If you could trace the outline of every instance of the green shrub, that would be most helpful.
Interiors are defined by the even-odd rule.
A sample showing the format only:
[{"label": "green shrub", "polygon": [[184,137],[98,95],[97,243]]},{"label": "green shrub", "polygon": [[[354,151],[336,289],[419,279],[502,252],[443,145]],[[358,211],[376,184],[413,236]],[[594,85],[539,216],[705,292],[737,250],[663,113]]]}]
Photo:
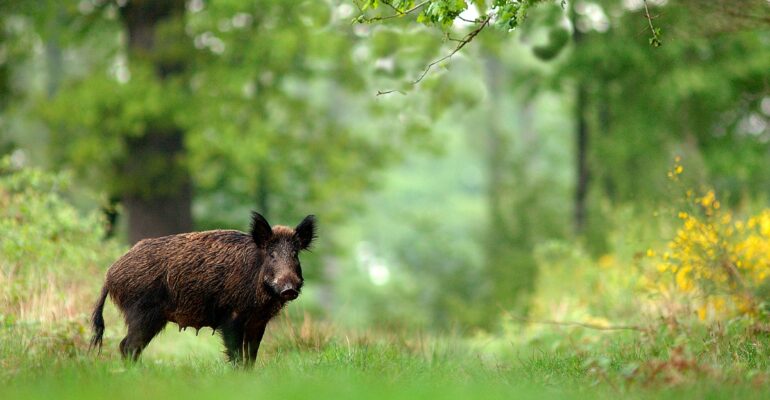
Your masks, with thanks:
[{"label": "green shrub", "polygon": [[100,214],[96,211],[81,213],[66,196],[70,180],[64,173],[52,174],[36,168],[16,167],[6,158],[0,161],[0,261],[0,319],[4,325],[13,325],[14,321],[38,321],[69,320],[85,315],[105,268],[117,257],[120,245],[104,239],[105,225]]}]

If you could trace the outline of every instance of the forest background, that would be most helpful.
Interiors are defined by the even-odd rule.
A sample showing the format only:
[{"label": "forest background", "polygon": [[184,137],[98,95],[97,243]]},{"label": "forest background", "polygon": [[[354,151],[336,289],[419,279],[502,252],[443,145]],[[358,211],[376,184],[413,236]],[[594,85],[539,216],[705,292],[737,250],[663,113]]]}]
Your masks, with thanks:
[{"label": "forest background", "polygon": [[[319,240],[313,252],[302,256],[307,289],[288,309],[274,342],[278,350],[287,335],[317,350],[359,331],[375,337],[452,338],[474,353],[508,361],[534,349],[570,353],[582,378],[625,381],[625,374],[658,380],[654,365],[684,360],[694,365],[679,375],[708,375],[717,364],[730,377],[768,376],[766,336],[770,302],[770,2],[759,0],[701,2],[694,0],[492,1],[239,1],[8,0],[0,2],[0,317],[7,378],[26,374],[32,353],[86,359],[87,318],[107,267],[140,238],[194,230],[229,228],[247,230],[250,209],[260,211],[272,223],[295,224],[308,213],[319,217]],[[189,352],[210,358],[216,344],[169,332],[147,357],[172,361]],[[108,309],[107,346],[115,345],[123,331],[117,311]],[[634,360],[618,360],[602,350],[609,342],[640,350]],[[739,362],[741,350],[752,355]]]}]

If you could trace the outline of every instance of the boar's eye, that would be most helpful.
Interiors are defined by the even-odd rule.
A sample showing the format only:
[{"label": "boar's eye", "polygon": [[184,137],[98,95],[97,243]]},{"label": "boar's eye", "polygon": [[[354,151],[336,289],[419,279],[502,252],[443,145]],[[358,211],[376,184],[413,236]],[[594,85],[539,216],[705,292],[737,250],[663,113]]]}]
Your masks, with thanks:
[{"label": "boar's eye", "polygon": [[271,259],[276,259],[277,257],[277,253],[276,251],[272,251],[270,254]]}]

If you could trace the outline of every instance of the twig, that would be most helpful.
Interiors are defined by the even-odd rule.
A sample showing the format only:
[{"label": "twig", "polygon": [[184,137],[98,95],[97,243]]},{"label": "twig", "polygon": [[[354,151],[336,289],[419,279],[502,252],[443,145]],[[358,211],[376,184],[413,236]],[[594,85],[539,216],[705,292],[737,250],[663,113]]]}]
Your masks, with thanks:
[{"label": "twig", "polygon": [[403,95],[407,95],[406,94],[404,91],[396,89],[392,89],[394,90],[385,90],[387,91],[378,90],[376,96],[386,95],[392,93],[399,93]]},{"label": "twig", "polygon": [[418,4],[407,10],[402,11],[395,7],[387,1],[382,1],[383,4],[385,4],[394,10],[395,10],[396,14],[389,15],[385,16],[379,16],[368,18],[363,16],[363,13],[358,19],[358,21],[371,23],[372,22],[387,20],[395,18],[403,17],[412,13],[420,9],[431,2],[431,0],[426,0]]},{"label": "twig", "polygon": [[647,0],[643,0],[643,3],[645,11],[645,15],[651,30],[652,37],[650,39],[650,44],[654,47],[659,47],[663,44],[660,40],[660,29],[654,27],[652,22],[652,18],[649,11]]},{"label": "twig", "polygon": [[418,84],[427,74],[431,70],[433,66],[450,58],[458,52],[475,38],[489,23],[493,15],[491,13],[482,20],[477,28],[470,32],[462,39],[458,40],[459,44],[448,54],[428,64],[418,78],[411,83],[414,85]]},{"label": "twig", "polygon": [[[445,37],[450,41],[458,42],[457,46],[448,54],[434,61],[427,65],[419,76],[415,80],[411,82],[412,85],[416,85],[421,82],[428,73],[435,65],[444,61],[450,58],[458,52],[475,38],[490,22],[494,15],[492,12],[478,22],[479,26],[474,29],[461,39],[452,38],[448,35]],[[377,96],[384,95],[396,92],[401,94],[405,94],[405,92],[398,90],[378,90]]]},{"label": "twig", "polygon": [[448,32],[445,36],[445,38],[447,41],[458,42],[462,42],[463,40],[464,39],[460,39],[452,37]]},{"label": "twig", "polygon": [[461,16],[462,15],[458,15],[457,18],[458,19],[464,22],[471,23],[475,23],[478,21],[474,20],[470,20]]}]

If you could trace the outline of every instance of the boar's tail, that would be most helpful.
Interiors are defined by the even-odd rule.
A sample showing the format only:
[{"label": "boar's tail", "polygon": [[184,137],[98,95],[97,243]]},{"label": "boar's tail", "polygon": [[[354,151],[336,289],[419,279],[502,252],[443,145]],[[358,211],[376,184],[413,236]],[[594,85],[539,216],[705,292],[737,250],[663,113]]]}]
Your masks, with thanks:
[{"label": "boar's tail", "polygon": [[102,339],[105,328],[103,316],[103,310],[108,293],[108,289],[106,283],[105,284],[93,311],[91,320],[92,324],[93,332],[89,347],[89,351],[96,347],[101,352],[102,343]]}]

